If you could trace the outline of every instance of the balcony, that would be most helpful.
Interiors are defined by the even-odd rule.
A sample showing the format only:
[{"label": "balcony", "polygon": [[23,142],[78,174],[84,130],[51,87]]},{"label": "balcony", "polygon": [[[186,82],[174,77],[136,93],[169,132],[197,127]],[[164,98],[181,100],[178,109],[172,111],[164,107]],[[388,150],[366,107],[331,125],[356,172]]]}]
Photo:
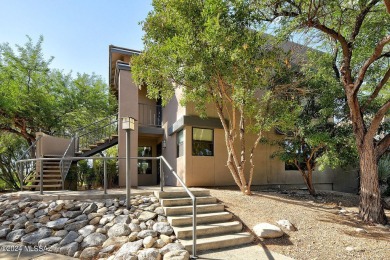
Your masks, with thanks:
[{"label": "balcony", "polygon": [[154,127],[161,128],[162,120],[162,106],[160,105],[152,105],[141,103],[139,103],[139,115],[138,120],[139,126],[146,127]]}]

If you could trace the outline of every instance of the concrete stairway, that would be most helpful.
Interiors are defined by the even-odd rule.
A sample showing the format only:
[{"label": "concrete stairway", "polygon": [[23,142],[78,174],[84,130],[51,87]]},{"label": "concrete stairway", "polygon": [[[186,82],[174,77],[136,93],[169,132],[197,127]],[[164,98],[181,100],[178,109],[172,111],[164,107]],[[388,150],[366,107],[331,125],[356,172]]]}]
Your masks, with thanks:
[{"label": "concrete stairway", "polygon": [[[43,186],[44,190],[54,190],[62,188],[62,180],[59,166],[60,160],[52,160],[50,161],[43,161]],[[40,173],[41,172],[37,171],[32,174],[29,177],[26,181],[27,185],[23,185],[23,189],[34,189],[38,190],[40,187]],[[45,155],[44,158],[57,158],[62,156],[56,155]]]},{"label": "concrete stairway", "polygon": [[[197,250],[202,251],[202,250],[217,249],[251,243],[254,238],[250,233],[241,231],[243,227],[241,222],[232,220],[232,214],[223,210],[225,205],[217,203],[217,199],[211,196],[209,190],[199,190],[197,191],[192,191],[197,198]],[[176,236],[188,251],[192,252],[192,201],[186,192],[160,192],[155,192],[155,196],[159,198],[169,222],[173,228]]]}]

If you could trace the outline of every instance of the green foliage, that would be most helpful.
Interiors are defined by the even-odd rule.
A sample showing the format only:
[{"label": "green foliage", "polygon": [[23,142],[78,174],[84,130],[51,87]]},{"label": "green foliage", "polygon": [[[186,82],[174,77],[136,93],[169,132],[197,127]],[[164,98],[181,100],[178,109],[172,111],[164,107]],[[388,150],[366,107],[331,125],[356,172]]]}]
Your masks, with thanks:
[{"label": "green foliage", "polygon": [[22,155],[23,151],[27,149],[27,145],[26,141],[22,138],[9,133],[0,132],[0,180],[4,183],[6,188],[17,190],[19,189],[19,181],[16,169],[15,163],[18,158]]},{"label": "green foliage", "polygon": [[75,78],[58,70],[54,70],[49,67],[53,57],[46,60],[42,52],[43,36],[34,44],[30,37],[24,46],[16,45],[16,52],[7,44],[1,44],[0,49],[0,130],[19,135],[31,143],[35,140],[35,132],[42,131],[50,134],[62,132],[70,133],[72,128],[76,128],[94,121],[99,118],[112,114],[115,106],[110,97],[107,86],[98,75],[77,74]]},{"label": "green foliage", "polygon": [[[390,186],[390,153],[389,153],[381,157],[378,163],[378,175],[380,183],[387,184]],[[390,187],[389,188],[390,190]]]}]

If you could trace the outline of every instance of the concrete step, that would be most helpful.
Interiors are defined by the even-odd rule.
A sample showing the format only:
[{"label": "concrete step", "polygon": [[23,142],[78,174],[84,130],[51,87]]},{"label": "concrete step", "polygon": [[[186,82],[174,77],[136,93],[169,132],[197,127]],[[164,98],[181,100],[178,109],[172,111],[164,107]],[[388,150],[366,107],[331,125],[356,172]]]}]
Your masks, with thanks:
[{"label": "concrete step", "polygon": [[[43,188],[61,188],[62,186],[62,184],[45,184],[44,183]],[[23,188],[24,189],[38,188],[39,190],[40,186],[41,185],[24,185]]]},{"label": "concrete step", "polygon": [[43,167],[43,169],[59,169],[60,168],[58,164],[56,165],[48,165],[44,164]]},{"label": "concrete step", "polygon": [[[160,199],[173,198],[186,198],[190,197],[186,191],[154,191],[154,195],[158,198]],[[194,195],[196,197],[203,197],[211,195],[209,190],[190,190]]]},{"label": "concrete step", "polygon": [[[214,223],[223,222],[228,221],[232,219],[232,214],[228,212],[224,211],[224,212],[207,213],[201,214],[197,214],[197,224]],[[167,217],[169,223],[173,226],[179,227],[182,226],[192,225],[192,215],[181,215],[179,216],[171,216]]]},{"label": "concrete step", "polygon": [[[162,199],[160,200],[160,204],[164,207],[175,206],[179,206],[192,205],[192,199],[190,198],[174,198],[170,199]],[[217,199],[214,197],[208,196],[206,197],[197,197],[196,201],[197,205],[206,204],[213,204],[217,203]]]},{"label": "concrete step", "polygon": [[[197,225],[196,232],[197,236],[201,237],[204,236],[208,236],[226,234],[232,233],[241,232],[242,228],[242,223],[238,221],[234,221],[230,222],[214,223],[209,224],[205,224]],[[180,239],[188,238],[192,238],[192,226],[189,226],[185,227],[173,227],[175,233],[177,238]]]},{"label": "concrete step", "polygon": [[57,165],[58,166],[59,165],[59,161],[44,161],[44,166],[47,165]]},{"label": "concrete step", "polygon": [[[254,238],[250,233],[244,232],[239,232],[241,233],[236,233],[223,235],[212,237],[197,238],[196,243],[197,241],[197,250],[201,251],[215,249],[223,248],[242,245],[247,244],[253,242]],[[184,245],[185,249],[192,253],[192,239],[180,239],[180,242]]]},{"label": "concrete step", "polygon": [[[181,215],[185,215],[192,214],[193,210],[193,206],[177,206],[175,207],[163,207],[166,215],[169,216]],[[224,205],[222,204],[208,204],[204,205],[197,205],[197,213],[203,213],[220,212],[224,211]]]},{"label": "concrete step", "polygon": [[89,147],[90,148],[92,149],[97,147],[99,145],[94,144],[90,144]]},{"label": "concrete step", "polygon": [[[62,182],[62,179],[49,179],[45,178],[41,181],[43,181],[43,183],[55,183]],[[40,183],[40,179],[36,179],[34,180],[29,181],[35,183]]]}]

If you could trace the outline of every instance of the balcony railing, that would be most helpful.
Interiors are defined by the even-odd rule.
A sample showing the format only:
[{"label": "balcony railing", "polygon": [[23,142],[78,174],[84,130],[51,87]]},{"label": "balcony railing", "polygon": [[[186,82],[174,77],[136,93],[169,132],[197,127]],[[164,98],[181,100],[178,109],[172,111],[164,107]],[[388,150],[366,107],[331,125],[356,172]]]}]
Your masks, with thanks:
[{"label": "balcony railing", "polygon": [[141,103],[139,103],[139,117],[138,122],[140,126],[155,127],[161,127],[162,117],[162,106],[160,105],[152,105]]}]

